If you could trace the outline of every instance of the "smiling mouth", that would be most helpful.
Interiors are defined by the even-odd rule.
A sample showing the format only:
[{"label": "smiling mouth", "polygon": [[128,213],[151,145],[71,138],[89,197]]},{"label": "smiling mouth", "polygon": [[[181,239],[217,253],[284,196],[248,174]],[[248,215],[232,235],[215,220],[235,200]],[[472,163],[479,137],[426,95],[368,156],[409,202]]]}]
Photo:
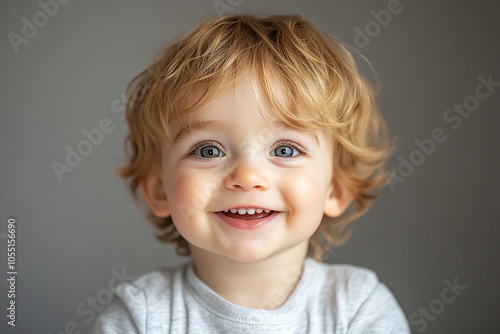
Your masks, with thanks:
[{"label": "smiling mouth", "polygon": [[234,219],[245,220],[251,220],[260,219],[268,217],[275,212],[271,210],[255,209],[246,209],[248,210],[242,209],[233,209],[229,210],[221,211],[222,214],[226,216]]}]

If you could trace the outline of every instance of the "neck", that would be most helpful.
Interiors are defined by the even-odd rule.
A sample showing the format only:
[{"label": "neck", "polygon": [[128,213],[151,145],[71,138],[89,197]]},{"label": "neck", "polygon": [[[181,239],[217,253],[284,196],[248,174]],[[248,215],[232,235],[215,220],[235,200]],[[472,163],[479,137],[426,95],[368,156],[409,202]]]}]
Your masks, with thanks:
[{"label": "neck", "polygon": [[304,263],[307,252],[308,241],[298,246],[267,258],[254,262],[238,262],[216,254],[210,253],[191,245],[190,246],[195,272],[197,276],[215,292],[227,301],[240,306],[262,309],[277,309],[285,303],[296,287],[302,275]]}]

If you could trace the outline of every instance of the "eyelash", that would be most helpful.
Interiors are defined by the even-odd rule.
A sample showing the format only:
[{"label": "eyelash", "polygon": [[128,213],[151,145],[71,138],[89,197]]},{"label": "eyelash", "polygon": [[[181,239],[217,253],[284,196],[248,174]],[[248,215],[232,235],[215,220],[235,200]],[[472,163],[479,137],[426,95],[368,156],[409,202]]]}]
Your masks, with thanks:
[{"label": "eyelash", "polygon": [[[198,143],[197,143],[191,148],[189,152],[186,157],[193,156],[199,159],[206,160],[210,160],[214,158],[206,158],[199,155],[199,151],[203,148],[207,146],[213,146],[223,152],[222,148],[218,143],[211,141],[203,141]],[[278,157],[276,158],[287,159],[295,158],[301,155],[307,155],[308,151],[302,146],[295,142],[288,140],[281,140],[276,143],[273,147],[272,151],[281,146],[289,146],[298,151],[300,153],[296,156],[288,157]]]},{"label": "eyelash", "polygon": [[297,143],[289,140],[281,140],[276,143],[271,151],[273,151],[277,148],[281,146],[289,146],[298,151],[300,153],[296,156],[288,157],[278,157],[276,158],[288,159],[295,158],[301,155],[307,155],[308,151],[303,147]]},{"label": "eyelash", "polygon": [[190,156],[203,160],[210,160],[214,158],[207,158],[203,157],[199,154],[198,154],[201,149],[207,146],[213,146],[220,150],[222,152],[223,150],[219,144],[215,142],[211,141],[204,141],[197,143],[191,148],[189,153],[187,154],[188,158]]}]

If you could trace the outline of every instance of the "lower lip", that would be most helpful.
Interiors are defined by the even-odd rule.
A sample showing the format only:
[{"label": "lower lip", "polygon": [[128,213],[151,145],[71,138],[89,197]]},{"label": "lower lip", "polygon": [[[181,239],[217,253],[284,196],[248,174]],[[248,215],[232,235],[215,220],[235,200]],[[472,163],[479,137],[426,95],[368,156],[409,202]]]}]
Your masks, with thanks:
[{"label": "lower lip", "polygon": [[215,213],[222,221],[231,226],[238,229],[247,230],[253,230],[258,229],[264,226],[273,220],[280,212],[275,210],[272,214],[267,217],[259,219],[252,219],[248,220],[231,218],[225,215],[220,212]]}]

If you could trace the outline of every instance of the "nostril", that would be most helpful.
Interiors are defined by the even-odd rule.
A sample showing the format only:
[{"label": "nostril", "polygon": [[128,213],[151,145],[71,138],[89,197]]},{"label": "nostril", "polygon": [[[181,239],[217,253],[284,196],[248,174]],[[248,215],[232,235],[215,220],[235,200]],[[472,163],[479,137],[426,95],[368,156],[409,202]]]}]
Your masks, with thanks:
[{"label": "nostril", "polygon": [[227,189],[238,190],[264,190],[268,189],[270,184],[269,177],[265,169],[259,168],[255,165],[243,163],[234,168],[227,176],[224,181],[224,185]]}]

